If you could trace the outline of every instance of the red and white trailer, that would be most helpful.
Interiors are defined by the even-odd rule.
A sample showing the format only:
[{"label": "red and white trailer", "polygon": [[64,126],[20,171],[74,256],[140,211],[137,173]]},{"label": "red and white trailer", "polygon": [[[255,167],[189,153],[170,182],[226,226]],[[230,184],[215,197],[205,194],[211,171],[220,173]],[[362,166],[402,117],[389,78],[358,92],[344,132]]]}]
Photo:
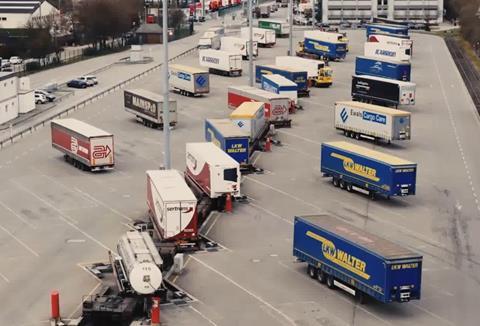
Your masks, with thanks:
[{"label": "red and white trailer", "polygon": [[[199,143],[186,143],[186,170],[185,174],[188,182],[202,193],[210,198],[214,200],[225,199],[228,194],[234,197],[241,197],[240,188],[241,176],[239,163],[221,149],[211,142],[203,142]],[[222,206],[220,202],[218,206]]]},{"label": "red and white trailer", "polygon": [[249,86],[228,86],[228,107],[233,110],[245,102],[265,102],[265,118],[269,123],[279,127],[283,126],[290,127],[291,125],[291,121],[289,114],[295,110],[295,104],[293,100],[286,96],[277,94]]},{"label": "red and white trailer", "polygon": [[193,192],[187,185],[183,176],[176,170],[150,170],[146,171],[147,177],[147,202],[150,218],[159,236],[162,240],[191,240],[198,238],[197,199]]},{"label": "red and white trailer", "polygon": [[113,169],[114,165],[114,140],[112,134],[78,120],[69,118],[70,119],[56,119],[51,122],[51,130],[52,146],[63,153],[66,161],[83,170],[95,171]]}]

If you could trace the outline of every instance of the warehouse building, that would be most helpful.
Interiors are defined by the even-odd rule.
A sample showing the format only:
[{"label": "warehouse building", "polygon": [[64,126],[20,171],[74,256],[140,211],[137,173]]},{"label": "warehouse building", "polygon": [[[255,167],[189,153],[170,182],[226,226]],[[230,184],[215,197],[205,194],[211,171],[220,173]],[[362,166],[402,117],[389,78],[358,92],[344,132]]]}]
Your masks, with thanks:
[{"label": "warehouse building", "polygon": [[444,0],[315,0],[321,2],[322,12],[322,23],[334,23],[344,21],[357,22],[362,20],[369,21],[375,17],[401,21],[418,22],[423,22],[427,21],[441,23],[443,19]]},{"label": "warehouse building", "polygon": [[16,118],[20,114],[29,112],[35,108],[34,90],[30,89],[30,81],[28,77],[18,78],[14,73],[8,72],[0,72],[0,125]]},{"label": "warehouse building", "polygon": [[37,18],[50,16],[59,14],[59,10],[47,0],[0,0],[0,29],[11,29],[24,28],[29,20]]}]

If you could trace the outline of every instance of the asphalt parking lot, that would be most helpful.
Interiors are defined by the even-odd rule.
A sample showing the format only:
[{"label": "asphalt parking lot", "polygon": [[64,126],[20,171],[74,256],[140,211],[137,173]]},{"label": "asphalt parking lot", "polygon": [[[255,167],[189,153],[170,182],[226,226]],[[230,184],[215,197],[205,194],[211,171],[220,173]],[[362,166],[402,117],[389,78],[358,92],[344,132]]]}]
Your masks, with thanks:
[{"label": "asphalt parking lot", "polygon": [[[477,192],[480,187],[480,177],[477,168],[480,152],[476,143],[480,136],[479,121],[467,92],[442,40],[430,35],[414,34],[413,81],[417,82],[417,104],[409,109],[413,114],[413,138],[410,142],[378,146],[366,141],[354,141],[419,163],[417,196],[373,201],[358,193],[348,193],[332,186],[319,172],[319,153],[321,141],[345,140],[333,127],[333,102],[348,99],[354,57],[361,53],[364,31],[348,31],[351,52],[345,62],[333,63],[334,85],[328,89],[312,89],[310,98],[300,100],[306,109],[294,115],[292,128],[278,130],[278,137],[284,145],[257,156],[257,165],[265,169],[266,174],[246,176],[242,185],[243,191],[250,199],[248,204],[235,204],[234,214],[218,214],[213,217],[205,232],[224,247],[219,252],[190,255],[184,273],[174,281],[197,300],[187,307],[166,307],[162,315],[167,325],[413,325],[478,325],[480,244],[474,235],[480,230]],[[71,115],[115,134],[117,166],[111,173],[92,174],[80,171],[64,162],[60,153],[51,148],[48,127],[0,151],[0,181],[3,186],[0,192],[0,259],[5,263],[0,266],[0,293],[9,297],[0,311],[1,325],[37,325],[48,318],[49,290],[59,289],[62,300],[62,316],[78,315],[81,296],[98,288],[97,280],[80,268],[79,263],[102,261],[132,220],[146,217],[145,190],[145,170],[159,167],[163,161],[162,131],[145,128],[123,109],[123,94],[117,91]],[[292,220],[295,215],[326,212],[420,252],[424,255],[423,300],[403,304],[384,305],[370,301],[362,306],[341,290],[333,291],[307,277],[305,265],[295,262],[292,256]],[[225,118],[230,112],[226,105],[226,89],[228,85],[247,84],[247,76],[230,78],[211,75],[211,94],[202,98],[190,98],[173,95],[178,100],[179,124],[172,132],[172,164],[183,172],[185,142],[203,141],[203,122],[205,118]],[[275,55],[286,55],[288,39],[279,39],[277,47],[261,50],[257,63],[272,62]],[[159,71],[128,86],[161,92],[161,81]],[[198,66],[198,56],[193,55],[177,61]]]}]

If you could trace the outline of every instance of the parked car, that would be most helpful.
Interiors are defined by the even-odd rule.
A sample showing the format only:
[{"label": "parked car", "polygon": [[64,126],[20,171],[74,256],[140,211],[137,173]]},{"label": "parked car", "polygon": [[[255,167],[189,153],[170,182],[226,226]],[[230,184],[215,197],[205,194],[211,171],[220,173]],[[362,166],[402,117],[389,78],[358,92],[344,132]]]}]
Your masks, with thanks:
[{"label": "parked car", "polygon": [[10,63],[15,65],[16,64],[21,64],[23,61],[20,57],[16,56],[12,56],[9,61]]},{"label": "parked car", "polygon": [[87,83],[84,80],[74,79],[67,82],[67,86],[69,87],[76,88],[86,88],[88,87]]},{"label": "parked car", "polygon": [[12,71],[11,62],[10,64],[9,60],[5,59],[1,59],[0,62],[1,62],[0,65],[0,71]]},{"label": "parked car", "polygon": [[48,102],[47,97],[46,99],[45,95],[38,93],[35,92],[35,104],[44,104]]},{"label": "parked car", "polygon": [[95,84],[95,80],[92,78],[88,78],[92,76],[81,76],[76,79],[79,80],[84,81],[87,85],[88,87],[96,85]]},{"label": "parked car", "polygon": [[97,85],[98,84],[98,80],[97,80],[96,76],[92,75],[85,75],[87,76],[82,76],[84,77],[88,80],[86,81],[93,81],[94,85]]},{"label": "parked car", "polygon": [[35,94],[40,94],[45,96],[49,102],[53,102],[56,98],[57,97],[53,94],[47,91],[43,90],[35,90]]}]

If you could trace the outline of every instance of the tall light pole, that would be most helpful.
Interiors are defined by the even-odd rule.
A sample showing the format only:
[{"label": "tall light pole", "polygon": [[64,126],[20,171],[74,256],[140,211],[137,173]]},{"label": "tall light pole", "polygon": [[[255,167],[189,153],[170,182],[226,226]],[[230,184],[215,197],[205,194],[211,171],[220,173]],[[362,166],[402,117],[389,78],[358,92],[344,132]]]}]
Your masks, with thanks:
[{"label": "tall light pole", "polygon": [[163,52],[164,56],[163,61],[163,83],[164,87],[163,91],[163,123],[164,145],[164,169],[171,169],[170,150],[170,127],[169,104],[168,64],[168,0],[163,0],[163,42]]},{"label": "tall light pole", "polygon": [[249,32],[249,46],[248,50],[249,54],[249,85],[253,87],[254,86],[253,77],[253,27],[253,23],[252,4],[252,0],[248,0],[248,12]]},{"label": "tall light pole", "polygon": [[289,20],[289,51],[288,55],[291,56],[293,56],[293,0],[289,0],[288,14]]},{"label": "tall light pole", "polygon": [[315,0],[312,0],[312,28],[315,28],[316,19],[316,15]]}]

